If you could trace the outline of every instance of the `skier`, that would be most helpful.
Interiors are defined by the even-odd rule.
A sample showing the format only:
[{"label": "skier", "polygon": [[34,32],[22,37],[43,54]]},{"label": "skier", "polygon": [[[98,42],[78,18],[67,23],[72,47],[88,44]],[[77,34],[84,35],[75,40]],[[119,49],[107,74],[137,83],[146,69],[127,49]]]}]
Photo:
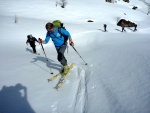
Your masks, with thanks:
[{"label": "skier", "polygon": [[135,29],[134,27],[134,32],[137,31],[136,27],[137,29],[137,24],[134,25]]},{"label": "skier", "polygon": [[[60,28],[60,32],[58,31],[58,27],[54,27],[52,23],[48,22],[45,26],[45,27],[47,31],[46,37],[45,40],[43,40],[39,39],[38,42],[40,43],[47,44],[49,42],[50,38],[51,38],[53,42],[56,49],[58,55],[57,56],[58,61],[63,65],[63,70],[62,70],[64,74],[67,74],[69,69],[66,58],[65,59],[64,53],[66,49],[67,45],[67,42],[65,42],[65,39],[63,35],[60,35],[62,34],[66,35],[68,37],[70,45],[74,47],[74,44],[70,34],[68,31],[62,28]],[[61,34],[60,33],[61,31]]]},{"label": "skier", "polygon": [[36,49],[35,41],[38,42],[38,40],[30,34],[31,35],[27,35],[27,39],[26,44],[28,44],[29,43],[33,50],[33,53],[36,54],[37,54]]},{"label": "skier", "polygon": [[124,23],[122,26],[122,32],[126,32]]},{"label": "skier", "polygon": [[104,29],[105,33],[107,30],[106,29],[107,25],[105,23],[104,25]]}]

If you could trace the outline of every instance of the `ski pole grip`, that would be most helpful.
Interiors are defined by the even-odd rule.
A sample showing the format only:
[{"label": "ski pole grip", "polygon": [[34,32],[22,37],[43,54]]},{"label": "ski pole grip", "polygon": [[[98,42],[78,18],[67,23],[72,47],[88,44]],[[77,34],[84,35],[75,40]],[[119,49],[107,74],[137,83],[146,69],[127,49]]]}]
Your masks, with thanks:
[{"label": "ski pole grip", "polygon": [[72,43],[71,41],[70,45],[72,46],[73,41]]},{"label": "ski pole grip", "polygon": [[42,39],[40,38],[39,37],[40,43],[42,43]]}]

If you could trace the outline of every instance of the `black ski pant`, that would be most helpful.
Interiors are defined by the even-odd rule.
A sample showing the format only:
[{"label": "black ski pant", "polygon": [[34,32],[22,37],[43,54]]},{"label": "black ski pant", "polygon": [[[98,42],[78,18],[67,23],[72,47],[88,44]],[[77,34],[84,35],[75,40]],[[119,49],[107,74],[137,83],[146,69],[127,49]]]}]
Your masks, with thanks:
[{"label": "black ski pant", "polygon": [[33,50],[33,53],[36,53],[36,46],[31,46]]},{"label": "black ski pant", "polygon": [[58,50],[57,48],[57,51],[58,55],[57,58],[60,63],[64,66],[67,65],[67,61],[64,55],[64,53],[66,49],[66,45],[61,46]]}]

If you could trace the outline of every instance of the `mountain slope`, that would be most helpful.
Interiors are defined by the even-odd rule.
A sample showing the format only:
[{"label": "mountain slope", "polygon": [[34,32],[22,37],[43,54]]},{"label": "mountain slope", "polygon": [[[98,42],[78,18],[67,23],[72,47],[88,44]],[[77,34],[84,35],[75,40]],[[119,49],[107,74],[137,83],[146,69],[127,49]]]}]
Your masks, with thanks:
[{"label": "mountain slope", "polygon": [[[47,0],[43,2],[42,0],[34,1],[11,1],[7,0],[5,1],[0,1],[1,6],[0,19],[0,31],[1,29],[0,37],[1,41],[0,48],[0,66],[1,64],[0,73],[0,112],[7,113],[13,112],[14,113],[69,113],[95,113],[99,112],[106,113],[149,113],[150,111],[149,104],[150,106],[150,83],[149,85],[150,77],[150,63],[149,59],[150,57],[149,46],[150,42],[149,25],[149,15],[144,14],[145,6],[141,2],[134,0],[129,4],[119,1],[118,4],[111,4],[100,1],[93,1],[89,0],[85,1],[69,1],[68,6],[64,9],[55,6],[49,7],[49,3],[53,4],[56,2]],[[88,64],[87,67],[78,54],[69,45],[68,54],[66,50],[65,55],[69,64],[74,63],[75,65],[68,76],[62,87],[58,91],[54,88],[60,80],[60,77],[53,81],[49,82],[46,80],[59,72],[62,66],[57,60],[57,54],[52,42],[52,41],[44,45],[47,57],[51,63],[47,62],[40,45],[36,42],[36,47],[40,55],[34,55],[29,45],[26,45],[26,35],[31,34],[37,38],[41,38],[44,39],[46,34],[45,25],[48,21],[52,21],[54,19],[59,19],[63,21],[66,27],[70,32],[75,44],[76,49],[82,57]],[[138,25],[138,32],[132,32],[132,29],[127,28],[125,33],[120,32],[121,28],[115,25],[118,18],[126,18],[136,22]],[[139,10],[135,11],[131,10],[132,5],[139,5]],[[14,15],[15,11],[19,20],[17,24],[14,23]],[[103,32],[103,26],[104,22],[108,25],[107,32]],[[95,21],[92,23],[86,23],[90,19]],[[50,74],[50,67],[54,74]],[[19,9],[22,5],[22,10]],[[9,5],[11,7],[5,7]],[[124,15],[125,12],[128,15]]]}]

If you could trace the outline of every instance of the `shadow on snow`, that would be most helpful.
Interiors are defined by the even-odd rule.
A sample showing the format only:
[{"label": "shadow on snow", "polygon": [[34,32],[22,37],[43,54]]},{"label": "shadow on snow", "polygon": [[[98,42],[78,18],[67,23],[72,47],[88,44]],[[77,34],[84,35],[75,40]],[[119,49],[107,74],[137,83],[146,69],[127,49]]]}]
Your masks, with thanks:
[{"label": "shadow on snow", "polygon": [[3,87],[0,91],[0,113],[35,113],[35,112],[30,105],[27,99],[27,88],[24,86],[20,84],[16,84],[15,86],[9,86],[11,87],[3,86]]}]

